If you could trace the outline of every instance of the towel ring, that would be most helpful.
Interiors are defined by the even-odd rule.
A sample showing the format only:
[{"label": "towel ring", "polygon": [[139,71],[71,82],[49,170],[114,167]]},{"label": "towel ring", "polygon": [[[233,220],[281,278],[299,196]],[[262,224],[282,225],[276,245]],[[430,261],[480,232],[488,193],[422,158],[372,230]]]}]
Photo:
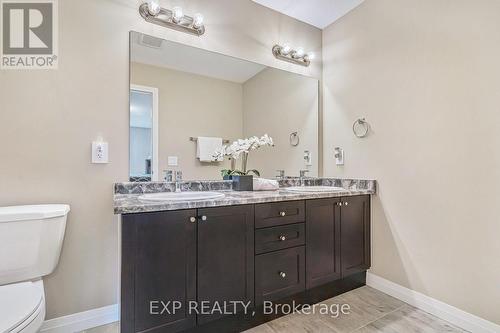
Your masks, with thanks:
[{"label": "towel ring", "polygon": [[366,137],[370,129],[370,125],[368,123],[365,119],[366,118],[358,118],[353,124],[352,128],[354,133],[356,137],[361,138],[362,138]]},{"label": "towel ring", "polygon": [[292,132],[290,135],[289,139],[290,141],[290,145],[294,146],[298,146],[300,142],[300,138],[298,134],[298,132]]}]

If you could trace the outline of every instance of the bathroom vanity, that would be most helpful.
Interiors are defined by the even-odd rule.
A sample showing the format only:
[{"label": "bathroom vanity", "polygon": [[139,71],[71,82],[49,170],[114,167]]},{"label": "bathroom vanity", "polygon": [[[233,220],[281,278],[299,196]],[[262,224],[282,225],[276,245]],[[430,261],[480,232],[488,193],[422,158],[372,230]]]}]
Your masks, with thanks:
[{"label": "bathroom vanity", "polygon": [[[186,330],[213,331],[240,331],[274,318],[262,314],[261,308],[264,301],[314,303],[365,284],[365,272],[370,266],[370,194],[374,193],[374,182],[363,188],[353,186],[349,190],[327,193],[300,193],[283,190],[271,192],[243,192],[223,191],[225,198],[205,201],[145,203],[138,199],[139,194],[115,194],[115,212],[122,215],[121,332],[177,332]],[[250,302],[253,314],[230,315],[190,313],[188,306],[189,302],[205,303],[210,306],[225,301]],[[151,301],[179,301],[182,307],[174,313],[151,314]]]},{"label": "bathroom vanity", "polygon": [[[122,236],[121,307],[121,329],[122,333],[195,331],[204,332],[240,332],[283,315],[283,311],[267,313],[262,305],[270,303],[286,305],[316,303],[365,284],[366,271],[370,266],[370,195],[375,193],[375,181],[319,178],[319,81],[315,78],[135,32],[130,32],[130,80],[129,183],[115,184],[115,213],[121,215]],[[239,192],[242,183],[216,180],[229,176],[253,182],[246,170],[259,175],[272,191]],[[212,181],[182,181],[182,177],[189,179],[207,179]]]}]

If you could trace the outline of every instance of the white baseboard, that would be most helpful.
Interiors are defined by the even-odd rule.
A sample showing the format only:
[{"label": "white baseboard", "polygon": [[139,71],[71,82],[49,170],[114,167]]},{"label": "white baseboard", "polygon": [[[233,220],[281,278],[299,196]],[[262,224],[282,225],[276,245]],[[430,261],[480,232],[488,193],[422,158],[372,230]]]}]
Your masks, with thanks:
[{"label": "white baseboard", "polygon": [[90,310],[69,315],[48,320],[44,322],[40,331],[44,333],[73,333],[119,321],[120,317],[119,305],[117,304],[112,305]]},{"label": "white baseboard", "polygon": [[445,303],[387,280],[371,273],[367,273],[367,278],[366,282],[368,286],[383,292],[404,302],[444,320],[461,328],[474,333],[496,333],[500,332],[500,326],[494,323],[464,311]]}]

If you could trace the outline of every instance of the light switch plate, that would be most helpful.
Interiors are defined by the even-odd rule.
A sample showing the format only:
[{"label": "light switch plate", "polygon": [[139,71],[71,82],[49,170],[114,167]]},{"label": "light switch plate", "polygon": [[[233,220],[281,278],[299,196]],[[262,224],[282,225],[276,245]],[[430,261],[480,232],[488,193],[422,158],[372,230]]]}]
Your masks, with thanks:
[{"label": "light switch plate", "polygon": [[335,147],[334,152],[335,150],[335,156],[334,154],[336,165],[339,166],[343,166],[344,164],[344,151],[343,149],[339,147]]},{"label": "light switch plate", "polygon": [[305,166],[311,166],[313,165],[312,160],[312,154],[309,150],[305,150],[304,153],[304,160]]},{"label": "light switch plate", "polygon": [[99,164],[109,163],[108,162],[108,143],[106,142],[92,142],[92,163]]},{"label": "light switch plate", "polygon": [[168,166],[178,166],[178,157],[176,156],[168,156],[167,161],[168,159],[167,163],[168,161]]}]

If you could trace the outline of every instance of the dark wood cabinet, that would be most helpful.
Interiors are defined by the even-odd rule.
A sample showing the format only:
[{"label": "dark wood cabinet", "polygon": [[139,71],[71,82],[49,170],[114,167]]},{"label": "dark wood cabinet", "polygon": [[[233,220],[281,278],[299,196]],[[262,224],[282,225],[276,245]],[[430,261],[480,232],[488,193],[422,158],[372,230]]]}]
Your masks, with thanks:
[{"label": "dark wood cabinet", "polygon": [[342,197],[342,202],[340,218],[341,224],[340,238],[341,240],[341,257],[342,275],[346,276],[364,271],[370,268],[371,263],[370,254],[370,195],[363,196]]},{"label": "dark wood cabinet", "polygon": [[[200,217],[198,227],[198,302],[207,302],[211,306],[215,301],[222,305],[226,301],[232,301],[253,302],[254,284],[254,221],[253,206],[233,206],[227,207],[199,209],[198,213]],[[220,318],[221,314],[198,315],[198,325]]]},{"label": "dark wood cabinet", "polygon": [[292,247],[304,245],[305,243],[305,223],[297,223],[288,225],[259,229],[255,231],[255,253],[258,254],[284,249]]},{"label": "dark wood cabinet", "polygon": [[[202,303],[209,309],[216,303],[222,306],[228,304],[233,311],[232,301],[250,302],[258,308],[264,300],[280,301],[298,298],[304,302],[324,300],[317,298],[332,287],[340,293],[364,284],[365,272],[370,266],[370,195],[347,197],[291,201],[146,213],[126,214],[122,216],[121,328],[122,333],[148,332],[153,333],[192,330],[202,331],[208,327],[213,327],[213,331],[220,331],[226,321],[234,320],[230,327],[243,317],[233,316],[219,320],[222,314],[218,313],[206,315],[187,311],[193,303],[196,309],[201,311]],[[173,311],[173,304],[168,302],[177,302],[175,306],[181,306]]]},{"label": "dark wood cabinet", "polygon": [[308,200],[306,203],[306,262],[307,280],[306,285],[308,289],[333,281],[341,277],[340,218],[340,198]]},{"label": "dark wood cabinet", "polygon": [[256,305],[260,305],[265,301],[272,301],[301,292],[305,290],[305,255],[304,246],[301,246],[292,248],[269,253],[256,256],[255,269],[256,280],[255,291]]},{"label": "dark wood cabinet", "polygon": [[369,269],[370,265],[370,195],[365,195],[357,196],[327,199],[307,200],[306,205],[306,263],[307,279],[306,284],[308,289]]},{"label": "dark wood cabinet", "polygon": [[[196,223],[191,222],[191,217],[196,216],[196,210],[182,210],[178,211],[123,215],[122,242],[122,253],[121,310],[122,314],[121,327],[121,332],[125,333],[134,332],[176,332],[196,326],[196,317],[187,313],[188,302],[196,300]],[[174,312],[172,302],[169,311],[163,311],[162,303],[166,304],[177,300],[182,307]]]},{"label": "dark wood cabinet", "polygon": [[289,201],[287,202],[265,203],[255,205],[255,224],[256,228],[275,227],[273,226],[284,225],[294,223],[304,222],[305,218],[305,206],[304,201]]}]

